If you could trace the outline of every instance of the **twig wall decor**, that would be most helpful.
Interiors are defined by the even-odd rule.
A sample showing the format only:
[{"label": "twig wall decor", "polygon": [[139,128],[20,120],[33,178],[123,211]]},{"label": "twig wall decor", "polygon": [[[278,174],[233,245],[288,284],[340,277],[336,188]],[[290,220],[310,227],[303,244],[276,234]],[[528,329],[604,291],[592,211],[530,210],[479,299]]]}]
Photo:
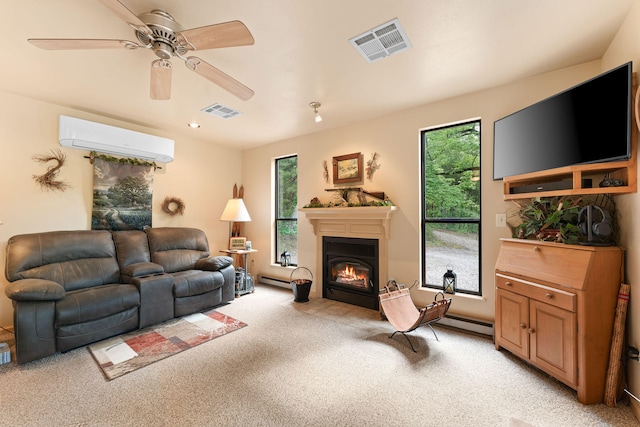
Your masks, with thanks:
[{"label": "twig wall decor", "polygon": [[71,188],[69,184],[62,180],[58,180],[57,177],[66,159],[66,155],[61,150],[52,149],[50,155],[34,155],[32,159],[41,163],[46,163],[50,161],[57,161],[57,166],[50,166],[45,174],[41,175],[33,175],[33,177],[37,183],[41,186],[41,188],[47,191],[64,191],[68,188]]},{"label": "twig wall decor", "polygon": [[371,159],[367,161],[366,173],[367,179],[372,180],[372,177],[376,170],[377,170],[381,167],[380,166],[377,162],[380,156],[376,151],[372,155]]}]

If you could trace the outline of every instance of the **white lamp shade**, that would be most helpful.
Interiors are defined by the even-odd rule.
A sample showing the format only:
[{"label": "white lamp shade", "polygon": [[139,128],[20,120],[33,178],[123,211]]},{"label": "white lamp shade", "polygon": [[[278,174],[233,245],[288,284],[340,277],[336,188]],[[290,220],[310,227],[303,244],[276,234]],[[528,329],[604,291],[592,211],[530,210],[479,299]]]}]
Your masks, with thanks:
[{"label": "white lamp shade", "polygon": [[235,198],[228,201],[224,210],[220,218],[220,221],[237,222],[250,222],[251,220],[250,216],[248,212],[242,199],[238,198]]}]

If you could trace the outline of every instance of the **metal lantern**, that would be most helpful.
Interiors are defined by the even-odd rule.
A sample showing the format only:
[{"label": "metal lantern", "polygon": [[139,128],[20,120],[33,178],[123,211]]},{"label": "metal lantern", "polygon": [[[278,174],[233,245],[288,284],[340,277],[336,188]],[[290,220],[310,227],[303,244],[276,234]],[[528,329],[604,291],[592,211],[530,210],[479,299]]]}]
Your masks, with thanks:
[{"label": "metal lantern", "polygon": [[456,273],[453,272],[453,267],[448,264],[446,273],[443,276],[443,291],[446,293],[455,294],[457,286],[457,278]]},{"label": "metal lantern", "polygon": [[282,253],[280,257],[280,263],[282,267],[286,267],[290,265],[291,263],[291,256],[289,252],[286,251]]}]

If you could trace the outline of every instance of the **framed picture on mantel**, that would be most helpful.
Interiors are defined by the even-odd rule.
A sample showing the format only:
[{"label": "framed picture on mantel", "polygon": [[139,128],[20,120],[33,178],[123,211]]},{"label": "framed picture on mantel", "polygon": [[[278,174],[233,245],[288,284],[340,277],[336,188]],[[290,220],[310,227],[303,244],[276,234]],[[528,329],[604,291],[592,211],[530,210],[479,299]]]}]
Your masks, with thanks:
[{"label": "framed picture on mantel", "polygon": [[356,182],[362,181],[363,170],[362,163],[362,153],[353,153],[345,155],[333,157],[333,183],[338,184]]}]

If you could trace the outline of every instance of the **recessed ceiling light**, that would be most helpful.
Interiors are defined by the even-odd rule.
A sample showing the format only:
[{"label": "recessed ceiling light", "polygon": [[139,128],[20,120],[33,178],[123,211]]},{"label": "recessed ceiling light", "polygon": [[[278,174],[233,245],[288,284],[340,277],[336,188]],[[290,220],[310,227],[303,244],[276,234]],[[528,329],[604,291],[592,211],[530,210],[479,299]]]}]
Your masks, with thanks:
[{"label": "recessed ceiling light", "polygon": [[192,122],[188,123],[188,126],[192,128],[200,128],[200,124],[199,124],[195,122]]}]

